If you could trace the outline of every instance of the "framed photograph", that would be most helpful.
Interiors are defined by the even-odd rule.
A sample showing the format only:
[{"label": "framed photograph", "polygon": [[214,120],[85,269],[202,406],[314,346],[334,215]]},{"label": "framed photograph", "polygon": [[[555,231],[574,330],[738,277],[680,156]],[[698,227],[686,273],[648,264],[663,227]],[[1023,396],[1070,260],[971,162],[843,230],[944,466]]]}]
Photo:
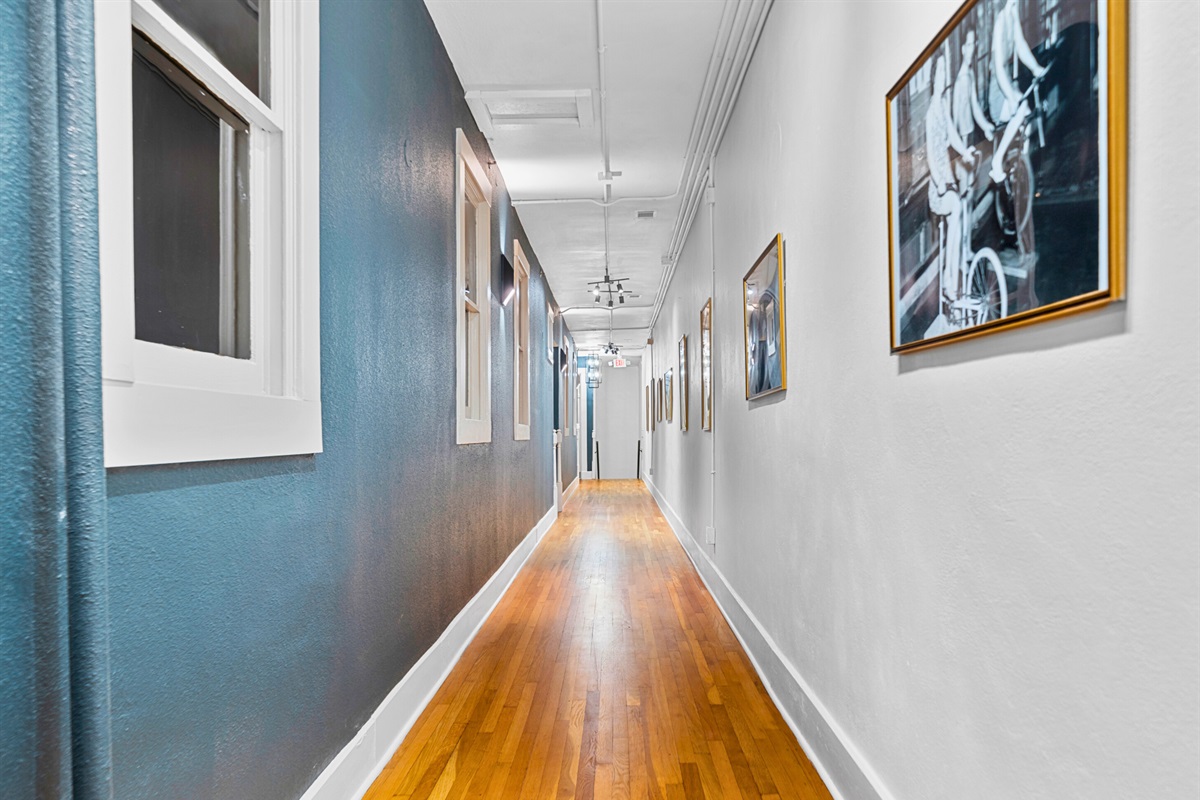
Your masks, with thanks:
[{"label": "framed photograph", "polygon": [[649,387],[650,393],[650,433],[654,433],[654,429],[658,426],[658,422],[655,421],[655,417],[659,415],[659,409],[658,396],[654,391],[654,379],[650,377],[650,383]]},{"label": "framed photograph", "polygon": [[784,296],[784,257],[782,235],[777,233],[743,279],[744,340],[746,356],[745,367],[746,398],[750,400],[786,389],[786,358]]},{"label": "framed photograph", "polygon": [[650,397],[651,393],[649,384],[645,388],[645,428],[646,432],[650,432],[651,428],[651,406]]},{"label": "framed photograph", "polygon": [[665,418],[667,422],[673,422],[673,417],[674,396],[673,391],[673,369],[668,369],[664,375],[664,390]]},{"label": "framed photograph", "polygon": [[681,430],[687,432],[689,424],[689,388],[688,365],[688,346],[687,335],[685,334],[679,339],[678,350],[678,368],[680,424]]},{"label": "framed photograph", "polygon": [[1127,0],[967,0],[887,95],[890,308],[892,353],[912,351],[1093,308],[1123,298],[1126,201],[1126,78]]},{"label": "framed photograph", "polygon": [[711,330],[712,300],[710,297],[701,309],[700,316],[701,376],[701,417],[702,431],[712,431],[712,334]]},{"label": "framed photograph", "polygon": [[663,393],[663,379],[659,378],[657,381],[657,401],[656,420],[660,422],[663,421],[664,406]]}]

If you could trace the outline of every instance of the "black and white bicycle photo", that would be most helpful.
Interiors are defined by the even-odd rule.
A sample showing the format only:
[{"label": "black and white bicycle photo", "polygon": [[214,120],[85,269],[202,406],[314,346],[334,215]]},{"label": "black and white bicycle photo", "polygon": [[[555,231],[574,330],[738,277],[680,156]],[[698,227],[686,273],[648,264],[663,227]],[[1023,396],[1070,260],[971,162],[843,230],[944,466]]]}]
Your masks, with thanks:
[{"label": "black and white bicycle photo", "polygon": [[[1109,248],[1109,170],[1115,168],[1107,148],[1112,86],[1108,79],[1109,3],[1102,0],[974,0],[965,5],[888,97],[891,238],[892,342],[897,351],[945,341],[1079,303],[1112,298],[1115,290]],[[1117,87],[1123,103],[1123,81]]]}]

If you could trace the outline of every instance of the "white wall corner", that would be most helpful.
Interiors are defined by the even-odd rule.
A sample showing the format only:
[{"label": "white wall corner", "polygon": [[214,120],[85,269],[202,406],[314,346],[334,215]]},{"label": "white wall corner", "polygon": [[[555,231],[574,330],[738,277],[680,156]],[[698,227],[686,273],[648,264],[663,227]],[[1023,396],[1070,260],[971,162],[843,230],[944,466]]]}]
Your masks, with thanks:
[{"label": "white wall corner", "polygon": [[749,657],[768,692],[803,749],[836,800],[897,800],[886,788],[877,774],[789,660],[782,654],[773,639],[762,626],[653,482],[646,478],[645,483],[680,543]]},{"label": "white wall corner", "polygon": [[484,585],[447,627],[439,638],[389,693],[368,720],[327,766],[303,794],[300,800],[360,800],[376,779],[501,599],[556,519],[558,511],[552,506]]}]

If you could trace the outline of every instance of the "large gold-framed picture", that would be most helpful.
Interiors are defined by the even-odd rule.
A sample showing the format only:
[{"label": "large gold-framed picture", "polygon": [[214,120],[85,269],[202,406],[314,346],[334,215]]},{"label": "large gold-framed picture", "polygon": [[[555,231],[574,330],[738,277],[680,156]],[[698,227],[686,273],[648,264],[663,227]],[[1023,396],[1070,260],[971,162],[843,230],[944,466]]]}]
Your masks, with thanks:
[{"label": "large gold-framed picture", "polygon": [[759,257],[743,279],[743,296],[746,399],[751,400],[786,389],[787,373],[786,350],[784,250],[781,234],[777,234]]},{"label": "large gold-framed picture", "polygon": [[1103,305],[1124,297],[1126,189],[1127,0],[967,0],[886,96],[891,352],[910,352]]}]

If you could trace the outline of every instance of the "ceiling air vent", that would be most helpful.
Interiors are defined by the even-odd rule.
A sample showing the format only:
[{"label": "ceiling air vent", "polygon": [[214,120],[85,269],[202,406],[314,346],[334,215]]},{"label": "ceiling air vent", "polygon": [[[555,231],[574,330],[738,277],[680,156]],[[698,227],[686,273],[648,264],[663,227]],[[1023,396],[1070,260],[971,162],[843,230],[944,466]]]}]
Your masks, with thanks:
[{"label": "ceiling air vent", "polygon": [[593,112],[592,93],[590,89],[566,90],[505,89],[501,90],[473,90],[466,92],[465,98],[481,130],[489,136],[497,129],[555,125],[589,128],[593,126]]},{"label": "ceiling air vent", "polygon": [[654,210],[638,210],[635,217],[639,220],[650,220],[655,218],[657,212]]}]

